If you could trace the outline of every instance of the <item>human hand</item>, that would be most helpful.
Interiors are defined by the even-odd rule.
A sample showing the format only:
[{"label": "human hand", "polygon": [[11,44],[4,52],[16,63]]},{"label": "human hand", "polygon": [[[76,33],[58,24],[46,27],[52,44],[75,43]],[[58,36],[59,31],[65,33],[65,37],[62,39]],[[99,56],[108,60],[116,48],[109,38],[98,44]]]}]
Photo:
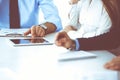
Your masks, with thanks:
[{"label": "human hand", "polygon": [[72,5],[72,4],[76,4],[79,0],[69,0],[69,4]]},{"label": "human hand", "polygon": [[65,32],[74,31],[78,30],[73,27],[75,26],[68,25],[64,27],[66,28],[63,29]]},{"label": "human hand", "polygon": [[26,35],[31,34],[33,38],[34,37],[44,37],[45,35],[45,30],[41,27],[38,25],[34,26],[33,26],[29,29],[27,29],[29,30],[24,33],[24,36],[28,36]]},{"label": "human hand", "polygon": [[57,46],[61,46],[64,47],[68,49],[71,47],[73,41],[72,41],[65,31],[61,31],[63,32],[59,32],[56,36],[55,39],[56,37],[55,42],[55,43]]},{"label": "human hand", "polygon": [[120,71],[120,56],[118,56],[114,58],[109,62],[107,62],[104,66],[105,68],[113,70],[117,70]]}]

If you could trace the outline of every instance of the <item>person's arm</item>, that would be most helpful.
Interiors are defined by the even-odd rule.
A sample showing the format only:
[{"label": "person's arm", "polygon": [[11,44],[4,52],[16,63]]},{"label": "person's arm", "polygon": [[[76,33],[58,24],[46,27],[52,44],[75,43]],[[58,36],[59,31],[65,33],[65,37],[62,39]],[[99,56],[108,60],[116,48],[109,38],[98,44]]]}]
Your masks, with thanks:
[{"label": "person's arm", "polygon": [[104,67],[107,69],[113,70],[120,71],[120,55],[114,58],[110,61],[105,64]]},{"label": "person's arm", "polygon": [[69,0],[69,4],[72,5],[78,3],[78,1],[81,1],[79,0]]},{"label": "person's arm", "polygon": [[69,10],[68,17],[69,19],[67,24],[64,28],[63,30],[66,32],[73,31],[74,30],[75,32],[78,28],[79,30],[80,25],[79,20],[79,9],[81,9],[77,7],[81,5],[78,5],[77,2],[78,0],[72,0],[70,1],[74,3],[70,5],[72,6],[70,12]]},{"label": "person's arm", "polygon": [[[48,22],[46,22],[40,25],[39,26],[44,28],[45,31],[45,35],[56,31],[56,25],[53,25],[55,24]],[[45,29],[44,27],[45,25]],[[43,25],[43,26],[42,27],[42,25]]]},{"label": "person's arm", "polygon": [[56,36],[55,43],[57,46],[61,46],[71,50],[78,50],[76,51],[81,50],[106,50],[116,48],[120,45],[120,36],[119,38],[120,31],[119,26],[118,28],[110,30],[110,32],[103,34],[99,36],[88,38],[79,38],[75,40],[70,39],[70,38],[65,31],[59,32]]},{"label": "person's arm", "polygon": [[[119,37],[120,31],[120,25],[118,26],[114,26],[118,24],[117,21],[115,21],[116,23],[113,25],[112,26],[109,32],[105,33],[103,33],[94,37],[86,38],[79,38],[77,39],[79,43],[79,50],[105,50],[117,48],[120,44],[120,35]],[[101,19],[99,23],[100,28],[99,28],[101,32],[101,27],[103,26],[102,30],[103,29],[104,31],[108,31],[106,30],[110,27],[108,26],[109,24],[109,17],[108,19],[106,14],[105,14],[99,19]]]},{"label": "person's arm", "polygon": [[116,48],[120,45],[120,38],[119,33],[120,35],[120,29],[118,28],[114,29],[113,31],[113,29],[109,32],[101,35],[99,36],[88,38],[79,38],[77,39],[79,43],[80,47],[79,46],[79,50],[104,50],[108,49],[106,50]]},{"label": "person's arm", "polygon": [[31,34],[33,38],[34,37],[43,37],[47,34],[52,33],[56,31],[60,31],[62,28],[61,20],[58,13],[57,7],[53,4],[53,0],[37,0],[38,2],[37,1],[38,11],[41,10],[42,10],[44,16],[45,22],[41,24],[34,25],[24,33],[25,36],[29,34]]},{"label": "person's arm", "polygon": [[73,27],[74,26],[69,25],[65,27],[62,31],[68,32],[70,31],[74,31],[78,30]]},{"label": "person's arm", "polygon": [[72,6],[68,14],[68,18],[69,18],[67,25],[65,28],[68,26],[70,26],[74,29],[78,29],[80,27],[79,24],[80,24],[79,21],[79,12],[78,5],[76,4],[72,4],[74,5],[70,5]]},{"label": "person's arm", "polygon": [[[44,16],[45,22],[47,22],[47,24],[44,24],[50,28],[47,30],[48,32],[49,33],[57,31],[60,31],[62,29],[62,25],[61,20],[59,16],[58,10],[54,3],[53,4],[53,0],[38,0],[39,2],[39,6],[42,11]],[[51,25],[48,24],[49,22],[50,24]],[[52,29],[53,29],[53,30],[52,31]]]},{"label": "person's arm", "polygon": [[44,23],[39,25],[34,25],[29,29],[25,32],[24,31],[24,36],[28,36],[26,35],[31,34],[33,38],[34,37],[43,37],[48,34],[54,32],[55,32],[56,28],[56,27],[53,23],[47,22]]}]

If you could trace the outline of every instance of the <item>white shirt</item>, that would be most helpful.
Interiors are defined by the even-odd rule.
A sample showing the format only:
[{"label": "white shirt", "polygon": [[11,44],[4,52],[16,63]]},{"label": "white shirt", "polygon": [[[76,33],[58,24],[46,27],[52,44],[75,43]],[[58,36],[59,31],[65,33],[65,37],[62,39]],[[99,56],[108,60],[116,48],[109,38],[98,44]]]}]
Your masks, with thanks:
[{"label": "white shirt", "polygon": [[[73,26],[77,29],[79,30],[75,31],[72,31],[68,32],[68,35],[72,38],[80,38],[82,37],[87,38],[97,36],[107,32],[110,30],[112,23],[108,14],[106,10],[103,5],[102,0],[84,0],[80,0],[78,3],[73,5],[70,13],[70,19],[68,25],[72,25]],[[91,1],[91,3],[89,2]]]}]

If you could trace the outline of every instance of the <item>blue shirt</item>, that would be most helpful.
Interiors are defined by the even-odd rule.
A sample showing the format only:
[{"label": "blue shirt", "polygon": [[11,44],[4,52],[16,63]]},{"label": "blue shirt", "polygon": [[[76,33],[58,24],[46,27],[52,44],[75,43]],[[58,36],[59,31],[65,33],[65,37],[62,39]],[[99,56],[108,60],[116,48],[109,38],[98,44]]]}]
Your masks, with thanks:
[{"label": "blue shirt", "polygon": [[[61,19],[60,19],[57,8],[53,3],[53,0],[18,0],[18,4],[20,15],[20,22],[21,28],[29,28],[33,25],[37,25],[40,24],[39,16],[39,12],[42,11],[44,15],[45,22],[50,22],[56,25],[57,26],[57,30],[55,31],[58,31],[62,29]],[[0,28],[9,28],[9,1],[11,0],[0,0]]]}]

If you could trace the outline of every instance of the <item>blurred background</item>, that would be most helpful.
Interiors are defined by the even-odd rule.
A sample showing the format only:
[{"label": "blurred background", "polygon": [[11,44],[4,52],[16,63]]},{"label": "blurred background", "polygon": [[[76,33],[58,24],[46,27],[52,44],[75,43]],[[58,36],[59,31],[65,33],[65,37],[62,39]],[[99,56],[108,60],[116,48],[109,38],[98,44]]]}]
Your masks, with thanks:
[{"label": "blurred background", "polygon": [[[68,13],[70,9],[70,6],[68,2],[69,0],[53,0],[54,1],[54,3],[57,7],[59,12],[59,15],[61,17],[61,20],[62,20],[62,25],[63,25],[63,28],[65,26],[68,20]],[[42,13],[40,13],[40,16],[39,17],[40,17],[40,21],[44,22],[43,15]],[[42,12],[40,11],[40,12]]]},{"label": "blurred background", "polygon": [[70,0],[54,0],[55,4],[57,7],[58,8],[60,17],[61,17],[63,26],[67,23],[68,15],[69,9],[70,11],[70,6],[68,2]]}]

